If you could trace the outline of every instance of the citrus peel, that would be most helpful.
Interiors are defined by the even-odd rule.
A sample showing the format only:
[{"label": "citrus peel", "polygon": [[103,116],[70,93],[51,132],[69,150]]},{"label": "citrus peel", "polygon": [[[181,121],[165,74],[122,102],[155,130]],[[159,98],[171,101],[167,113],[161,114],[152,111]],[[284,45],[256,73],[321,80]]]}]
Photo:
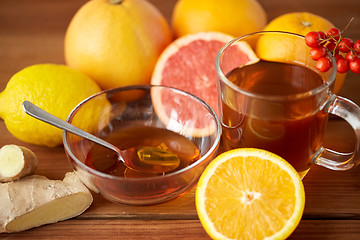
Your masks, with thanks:
[{"label": "citrus peel", "polygon": [[[215,69],[215,59],[218,52],[223,46],[235,37],[218,32],[199,32],[201,33],[190,34],[179,38],[174,41],[163,51],[158,60],[151,79],[151,84],[156,85],[169,86],[191,93],[204,101],[218,114],[218,95],[216,70]],[[198,119],[198,124],[193,127],[193,136],[206,135],[210,133],[204,133],[203,129],[208,129],[207,125],[201,112],[205,112],[190,105],[185,101],[181,103],[176,103],[171,100],[171,96],[167,96],[159,94],[153,94],[154,98],[154,107],[163,123],[168,124],[171,118],[170,115],[171,110],[177,106],[182,109],[180,112],[185,117],[191,115]],[[237,47],[237,57],[228,61],[228,66],[239,66],[259,61],[249,45],[245,42]]]},{"label": "citrus peel", "polygon": [[204,171],[198,183],[196,191],[196,206],[199,218],[206,232],[214,239],[284,239],[290,235],[300,222],[305,204],[305,196],[303,184],[297,172],[290,164],[280,157],[265,150],[248,148],[240,148],[223,153],[214,159]]}]

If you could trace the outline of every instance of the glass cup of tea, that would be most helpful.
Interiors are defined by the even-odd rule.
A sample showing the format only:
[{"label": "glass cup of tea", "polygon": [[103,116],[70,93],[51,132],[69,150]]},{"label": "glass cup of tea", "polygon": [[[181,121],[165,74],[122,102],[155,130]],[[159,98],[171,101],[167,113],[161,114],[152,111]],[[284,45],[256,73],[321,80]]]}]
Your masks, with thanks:
[{"label": "glass cup of tea", "polygon": [[[336,95],[333,91],[337,72],[334,58],[328,53],[333,68],[326,72],[321,72],[316,69],[316,61],[312,60],[308,53],[309,48],[305,45],[304,36],[285,32],[258,32],[236,38],[225,45],[217,55],[215,65],[218,77],[220,111],[219,115],[222,125],[222,140],[225,150],[243,147],[253,147],[268,150],[280,156],[289,162],[298,172],[301,177],[305,176],[313,163],[335,170],[348,170],[359,163],[360,118],[360,108],[349,100]],[[335,115],[347,121],[355,131],[356,143],[354,151],[350,154],[340,153],[323,147],[323,138],[329,114]],[[244,42],[250,46],[258,58],[248,64],[238,65],[236,59],[240,57],[241,47]]]},{"label": "glass cup of tea", "polygon": [[141,85],[137,86],[130,86],[107,90],[92,96],[80,103],[70,114],[67,121],[72,124],[97,136],[111,143],[120,149],[128,153],[123,156],[129,160],[136,159],[132,165],[125,165],[118,157],[115,152],[64,130],[63,138],[64,146],[71,165],[79,177],[90,189],[115,202],[134,205],[146,205],[159,203],[180,196],[195,186],[201,174],[207,165],[216,155],[221,140],[221,125],[216,114],[205,102],[193,95],[174,88],[162,86]]}]

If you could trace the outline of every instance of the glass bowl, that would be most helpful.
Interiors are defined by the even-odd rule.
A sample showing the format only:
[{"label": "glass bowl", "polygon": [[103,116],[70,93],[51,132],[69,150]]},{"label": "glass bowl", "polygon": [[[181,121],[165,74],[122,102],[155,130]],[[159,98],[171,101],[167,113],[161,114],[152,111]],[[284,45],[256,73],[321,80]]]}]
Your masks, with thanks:
[{"label": "glass bowl", "polygon": [[89,189],[112,201],[132,205],[146,205],[159,203],[179,196],[190,190],[197,182],[204,169],[215,156],[219,147],[221,132],[221,126],[216,114],[205,102],[193,95],[177,89],[163,86],[141,85],[137,86],[130,86],[103,91],[86,99],[73,109],[66,121],[112,143],[121,149],[143,146],[152,146],[165,148],[178,156],[181,164],[175,169],[165,173],[152,173],[136,171],[126,167],[118,160],[112,157],[113,152],[83,138],[64,131],[63,138],[65,150],[71,165],[80,178]]}]

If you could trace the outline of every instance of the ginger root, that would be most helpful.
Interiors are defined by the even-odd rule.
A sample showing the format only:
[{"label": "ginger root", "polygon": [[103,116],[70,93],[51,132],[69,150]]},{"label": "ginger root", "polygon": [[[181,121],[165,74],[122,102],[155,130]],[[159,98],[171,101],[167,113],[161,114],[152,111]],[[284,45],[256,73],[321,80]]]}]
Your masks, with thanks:
[{"label": "ginger root", "polygon": [[8,182],[16,180],[28,175],[32,175],[36,170],[38,165],[38,161],[36,155],[32,151],[27,148],[21,146],[13,145],[4,145],[0,150],[0,182]]},{"label": "ginger root", "polygon": [[75,172],[68,172],[63,180],[50,180],[43,176],[36,175],[28,176],[16,181],[0,184],[0,232],[18,232],[46,224],[53,223],[71,218],[79,215],[85,211],[91,204],[93,200],[91,193],[79,179]]}]

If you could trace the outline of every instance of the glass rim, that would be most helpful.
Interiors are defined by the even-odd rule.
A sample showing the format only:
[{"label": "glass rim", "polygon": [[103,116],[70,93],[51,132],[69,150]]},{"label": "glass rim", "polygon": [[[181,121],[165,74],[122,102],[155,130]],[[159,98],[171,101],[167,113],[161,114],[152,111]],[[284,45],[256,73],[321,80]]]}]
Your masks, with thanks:
[{"label": "glass rim", "polygon": [[[88,166],[77,158],[70,149],[66,136],[69,132],[63,129],[63,144],[66,152],[75,163],[84,170],[96,176],[114,180],[138,181],[142,181],[145,179],[155,179],[166,178],[171,177],[175,175],[181,174],[201,164],[206,159],[211,156],[216,149],[220,143],[222,129],[221,128],[221,123],[217,115],[213,109],[203,100],[196,96],[190,93],[180,89],[172,87],[160,85],[150,85],[131,85],[122,87],[107,89],[90,96],[82,101],[77,105],[73,109],[69,114],[66,120],[67,123],[73,118],[76,113],[81,107],[92,99],[99,96],[122,91],[135,90],[149,90],[153,88],[162,88],[169,89],[176,92],[190,96],[193,99],[197,101],[205,107],[213,117],[216,124],[215,134],[217,134],[213,144],[212,144],[210,148],[200,159],[186,167],[174,172],[167,174],[159,176],[136,178],[127,178],[119,176],[110,175],[94,169]],[[70,164],[72,162],[69,160]]]},{"label": "glass rim", "polygon": [[237,37],[233,39],[224,45],[218,52],[216,56],[215,63],[215,69],[217,74],[218,80],[224,82],[228,86],[234,90],[240,93],[249,97],[256,98],[261,100],[270,101],[284,101],[300,99],[306,97],[312,96],[321,92],[328,88],[335,80],[337,71],[336,68],[336,62],[333,56],[327,50],[327,55],[331,58],[332,68],[328,71],[332,71],[329,78],[325,80],[323,84],[317,87],[302,93],[282,95],[266,95],[247,91],[241,88],[230,81],[225,75],[221,69],[220,66],[221,57],[228,47],[234,44],[234,43],[255,35],[276,34],[282,35],[280,34],[290,35],[301,38],[306,38],[300,34],[283,31],[259,31]]}]

